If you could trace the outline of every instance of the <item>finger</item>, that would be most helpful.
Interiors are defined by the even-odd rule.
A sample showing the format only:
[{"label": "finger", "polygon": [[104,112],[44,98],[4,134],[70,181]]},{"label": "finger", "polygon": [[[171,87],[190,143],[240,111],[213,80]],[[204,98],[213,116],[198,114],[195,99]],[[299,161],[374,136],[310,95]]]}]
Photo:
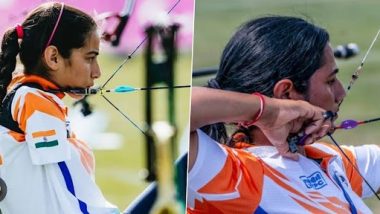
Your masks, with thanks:
[{"label": "finger", "polygon": [[290,152],[288,143],[286,142],[284,143],[282,143],[278,145],[275,145],[275,146],[277,149],[280,155],[286,158],[291,159],[296,161],[300,158],[299,157],[297,153],[294,153]]},{"label": "finger", "polygon": [[288,159],[295,160],[293,161],[297,161],[299,160],[299,156],[298,153],[293,153],[289,151],[281,154],[280,152],[280,155]]},{"label": "finger", "polygon": [[298,106],[302,107],[300,111],[300,117],[303,117],[307,119],[311,119],[317,121],[315,120],[320,120],[324,118],[323,115],[324,111],[325,112],[327,111],[319,107],[314,106],[309,103],[305,101],[302,101],[300,105]]},{"label": "finger", "polygon": [[322,138],[317,134],[316,133],[312,135],[311,136],[309,142],[308,140],[308,145],[312,144],[316,142],[320,139]]},{"label": "finger", "polygon": [[323,137],[328,133],[330,132],[332,126],[331,121],[328,121],[322,125],[321,129],[317,132],[317,136],[319,137]]},{"label": "finger", "polygon": [[319,121],[314,121],[306,126],[305,130],[305,134],[312,134],[318,132],[320,129],[321,131],[322,126],[324,125],[324,121],[322,120],[317,120]]},{"label": "finger", "polygon": [[[304,140],[304,144],[307,145],[311,144],[315,142],[325,136],[331,129],[332,124],[331,121],[325,121],[323,125],[314,133],[308,134],[306,140]],[[308,131],[310,131],[309,129]],[[306,131],[305,132],[306,134]]]},{"label": "finger", "polygon": [[319,136],[318,135],[314,133],[314,134],[307,135],[306,141],[305,139],[304,141],[304,145],[308,145],[312,144],[317,141],[318,138],[319,140]]},{"label": "finger", "polygon": [[291,122],[290,134],[291,133],[296,133],[300,132],[300,131],[302,128],[304,124],[304,120],[300,118],[297,119]]},{"label": "finger", "polygon": [[335,132],[336,128],[333,126],[331,126],[328,132],[328,133],[333,134]]},{"label": "finger", "polygon": [[308,135],[310,136],[306,139],[304,144],[307,145],[309,145],[313,143],[314,141],[313,137],[311,136],[313,135]]},{"label": "finger", "polygon": [[294,153],[288,152],[282,156],[284,156],[284,157],[292,160],[297,161],[299,160],[299,156],[298,153]]}]

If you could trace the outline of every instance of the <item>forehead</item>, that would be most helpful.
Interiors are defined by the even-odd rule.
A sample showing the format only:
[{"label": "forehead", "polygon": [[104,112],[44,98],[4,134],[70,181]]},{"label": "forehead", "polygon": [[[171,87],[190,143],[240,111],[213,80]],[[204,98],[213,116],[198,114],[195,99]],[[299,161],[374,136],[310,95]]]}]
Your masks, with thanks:
[{"label": "forehead", "polygon": [[327,77],[336,74],[338,69],[336,64],[335,59],[331,45],[328,43],[324,49],[323,58],[322,64],[320,68],[316,70],[312,77],[313,79],[313,76],[322,77]]},{"label": "forehead", "polygon": [[98,51],[99,49],[100,41],[100,37],[96,30],[90,33],[85,41],[85,42],[84,46],[79,49],[80,52],[86,53],[90,51]]}]

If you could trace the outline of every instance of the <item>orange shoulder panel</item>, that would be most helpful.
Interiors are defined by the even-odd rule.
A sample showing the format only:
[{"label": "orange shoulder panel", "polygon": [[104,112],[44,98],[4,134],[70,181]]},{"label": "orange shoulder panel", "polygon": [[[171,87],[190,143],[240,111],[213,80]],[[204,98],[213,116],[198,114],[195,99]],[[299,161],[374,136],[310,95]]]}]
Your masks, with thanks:
[{"label": "orange shoulder panel", "polygon": [[[363,180],[359,174],[359,173],[354,167],[358,168],[357,162],[355,157],[353,153],[350,149],[343,147],[341,147],[344,152],[348,157],[350,160],[354,165],[354,166],[350,163],[342,152],[334,145],[323,142],[318,142],[321,144],[332,149],[338,153],[341,157],[343,161],[344,166],[346,173],[347,178],[348,178],[352,188],[359,196],[362,196],[362,192],[363,192],[362,186]],[[328,154],[314,147],[310,146],[305,146],[305,149],[308,157],[315,158],[325,158],[326,156]]]},{"label": "orange shoulder panel", "polygon": [[210,182],[199,190],[200,193],[211,194],[223,194],[235,192],[239,192],[239,197],[237,198],[215,201],[207,201],[204,197],[202,201],[196,200],[195,203],[195,209],[190,211],[188,208],[188,213],[199,213],[198,211],[205,213],[231,213],[253,213],[258,206],[261,199],[263,183],[263,178],[264,172],[262,164],[258,159],[251,154],[243,150],[225,147],[228,154],[227,159],[223,168]]},{"label": "orange shoulder panel", "polygon": [[[25,131],[27,121],[30,117],[35,111],[39,111],[55,117],[60,120],[65,121],[65,114],[57,104],[43,97],[37,95],[33,93],[28,93],[25,95],[25,99],[24,104],[21,111],[19,109],[15,109],[14,113],[21,114],[19,118],[18,115],[14,115],[14,119],[16,119],[19,124],[20,129],[24,131]],[[18,105],[15,106],[18,107]]]}]

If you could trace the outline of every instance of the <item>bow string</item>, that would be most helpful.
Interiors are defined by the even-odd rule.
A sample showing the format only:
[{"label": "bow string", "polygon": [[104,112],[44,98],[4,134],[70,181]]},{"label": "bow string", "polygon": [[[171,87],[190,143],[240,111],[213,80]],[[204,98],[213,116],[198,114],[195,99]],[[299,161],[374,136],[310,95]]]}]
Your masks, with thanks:
[{"label": "bow string", "polygon": [[[380,34],[380,28],[371,43],[362,60],[360,64],[351,77],[349,84],[346,90],[346,95],[350,91],[352,87],[363,71],[364,64],[369,54],[378,38]],[[380,197],[374,189],[360,172],[359,170],[344,151],[339,144],[332,135],[333,134],[329,133],[327,135],[347,160],[350,164],[357,172],[369,188],[374,195],[375,195],[379,201]],[[350,119],[342,121],[340,125],[333,128],[338,129],[352,129],[360,125],[375,122],[380,120],[380,118],[376,118],[367,120],[359,121]],[[305,134],[301,133],[300,134],[291,136],[288,137],[289,150],[294,153],[298,151],[297,145],[304,145],[305,141],[309,136]],[[338,114],[328,111],[324,113],[325,119],[332,119]],[[343,102],[344,98],[339,104],[339,107]]]},{"label": "bow string", "polygon": [[[349,92],[356,81],[359,77],[359,76],[364,70],[363,71],[364,64],[369,54],[372,49],[378,38],[380,33],[380,29],[379,29],[372,41],[362,60],[360,64],[351,77],[351,79],[348,86],[346,90],[346,95]],[[332,135],[333,134],[329,133],[328,136],[351,165],[357,172],[369,188],[373,194],[377,197],[378,200],[380,200],[380,197],[375,190],[360,172],[359,170],[344,151],[339,144]],[[341,125],[335,128],[338,129],[351,129],[356,127],[359,125],[365,124],[373,122],[378,121],[380,120],[380,118],[376,118],[372,119],[360,121],[352,120],[351,119],[342,121]],[[343,98],[339,105],[339,106],[343,103],[344,98]]]},{"label": "bow string", "polygon": [[[110,100],[106,97],[105,93],[109,92],[124,93],[140,91],[147,90],[153,90],[175,88],[185,88],[192,87],[189,85],[184,85],[169,87],[151,87],[141,88],[130,86],[119,86],[110,90],[105,88],[108,84],[119,72],[141,47],[148,39],[147,34],[137,45],[132,51],[113,72],[105,82],[101,86],[97,88],[83,89],[71,89],[67,91],[69,92],[78,93],[76,94],[90,95],[99,94],[108,103],[114,108],[137,129],[147,137],[147,133],[132,120],[126,113],[122,111]],[[115,29],[111,32],[105,32],[104,35],[105,40],[111,42],[112,46],[116,46],[120,43],[121,36],[129,18],[132,13],[135,4],[135,0],[126,0],[122,10],[119,14],[105,13],[100,15],[99,19],[108,19],[112,17],[116,17],[119,21]],[[180,2],[180,0],[177,0],[170,8],[170,9],[166,12],[168,16],[177,6]]]}]

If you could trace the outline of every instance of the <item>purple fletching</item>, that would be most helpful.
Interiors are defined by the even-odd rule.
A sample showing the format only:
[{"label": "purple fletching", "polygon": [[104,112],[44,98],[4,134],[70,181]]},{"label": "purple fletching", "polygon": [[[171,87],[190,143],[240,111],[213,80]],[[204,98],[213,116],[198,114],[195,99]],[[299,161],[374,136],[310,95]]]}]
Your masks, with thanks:
[{"label": "purple fletching", "polygon": [[355,128],[358,124],[358,122],[354,120],[345,120],[344,122],[343,120],[340,126],[341,128],[346,129],[351,129]]}]

